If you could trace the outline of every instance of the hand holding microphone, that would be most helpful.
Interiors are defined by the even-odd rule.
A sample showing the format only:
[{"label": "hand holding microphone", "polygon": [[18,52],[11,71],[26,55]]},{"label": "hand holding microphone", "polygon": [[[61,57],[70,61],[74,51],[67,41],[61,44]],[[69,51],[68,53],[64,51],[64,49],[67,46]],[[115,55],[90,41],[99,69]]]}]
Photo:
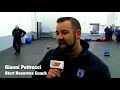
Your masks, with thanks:
[{"label": "hand holding microphone", "polygon": [[51,68],[48,72],[47,78],[49,78],[60,77],[62,75],[59,75],[63,72],[64,66],[64,61],[51,60],[50,62],[50,66]]}]

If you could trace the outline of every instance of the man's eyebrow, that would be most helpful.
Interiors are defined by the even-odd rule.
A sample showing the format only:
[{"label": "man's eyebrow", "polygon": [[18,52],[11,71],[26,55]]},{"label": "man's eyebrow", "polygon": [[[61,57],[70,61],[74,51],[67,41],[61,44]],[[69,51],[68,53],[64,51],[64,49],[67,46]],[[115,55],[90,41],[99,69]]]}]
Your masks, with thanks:
[{"label": "man's eyebrow", "polygon": [[68,31],[66,30],[60,30],[63,31]]},{"label": "man's eyebrow", "polygon": [[[60,30],[63,31],[68,31],[66,30]],[[56,30],[56,32],[60,32],[58,31]]]},{"label": "man's eyebrow", "polygon": [[[69,32],[66,30],[62,30],[59,32]],[[59,31],[56,31],[57,34]]]}]

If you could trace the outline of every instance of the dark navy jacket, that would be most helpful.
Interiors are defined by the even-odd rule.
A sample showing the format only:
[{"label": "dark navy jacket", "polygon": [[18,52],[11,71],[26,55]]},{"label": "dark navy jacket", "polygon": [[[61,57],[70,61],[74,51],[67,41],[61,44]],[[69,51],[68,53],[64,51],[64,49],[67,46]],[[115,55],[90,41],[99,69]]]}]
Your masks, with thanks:
[{"label": "dark navy jacket", "polygon": [[16,29],[18,30],[14,29],[12,32],[12,36],[14,37],[14,41],[21,41],[21,37],[22,37],[27,33],[25,31],[21,29]]},{"label": "dark navy jacket", "polygon": [[109,34],[110,32],[110,30],[107,26],[104,31],[105,31],[105,33]]},{"label": "dark navy jacket", "polygon": [[117,31],[117,36],[120,36],[120,30]]},{"label": "dark navy jacket", "polygon": [[[50,68],[50,60],[57,60],[64,61],[64,68],[63,73],[62,73],[60,78],[55,78],[53,79],[68,80],[74,79],[72,80],[78,80],[82,78],[96,79],[111,78],[109,70],[106,64],[92,53],[88,50],[89,46],[89,45],[86,41],[82,40],[80,40],[80,42],[83,48],[83,51],[79,54],[80,55],[72,60],[69,60],[69,57],[66,56],[63,51],[60,50],[59,46],[55,49],[53,49],[46,53],[45,57],[43,59],[38,65],[41,65],[41,69],[37,69],[34,71],[40,72],[44,72],[45,70],[47,73]],[[33,75],[32,78],[46,79],[46,75]]]}]

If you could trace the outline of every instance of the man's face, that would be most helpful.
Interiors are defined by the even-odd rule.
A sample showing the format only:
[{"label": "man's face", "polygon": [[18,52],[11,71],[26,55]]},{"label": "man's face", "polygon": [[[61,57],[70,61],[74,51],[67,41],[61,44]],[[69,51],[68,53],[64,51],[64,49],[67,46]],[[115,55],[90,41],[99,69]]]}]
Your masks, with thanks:
[{"label": "man's face", "polygon": [[75,45],[76,39],[76,37],[74,33],[73,34],[72,26],[70,21],[66,21],[64,22],[58,23],[56,27],[56,29],[57,41],[61,49],[67,51],[71,51],[72,50],[74,45]]},{"label": "man's face", "polygon": [[17,25],[16,24],[15,29],[19,29],[19,26]]}]

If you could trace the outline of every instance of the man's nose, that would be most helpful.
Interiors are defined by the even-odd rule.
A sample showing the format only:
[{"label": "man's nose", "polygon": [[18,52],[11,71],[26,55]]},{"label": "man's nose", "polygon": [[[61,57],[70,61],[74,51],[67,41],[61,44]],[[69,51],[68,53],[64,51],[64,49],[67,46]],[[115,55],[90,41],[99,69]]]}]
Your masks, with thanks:
[{"label": "man's nose", "polygon": [[58,39],[63,39],[64,38],[62,34],[59,34],[58,37]]}]

